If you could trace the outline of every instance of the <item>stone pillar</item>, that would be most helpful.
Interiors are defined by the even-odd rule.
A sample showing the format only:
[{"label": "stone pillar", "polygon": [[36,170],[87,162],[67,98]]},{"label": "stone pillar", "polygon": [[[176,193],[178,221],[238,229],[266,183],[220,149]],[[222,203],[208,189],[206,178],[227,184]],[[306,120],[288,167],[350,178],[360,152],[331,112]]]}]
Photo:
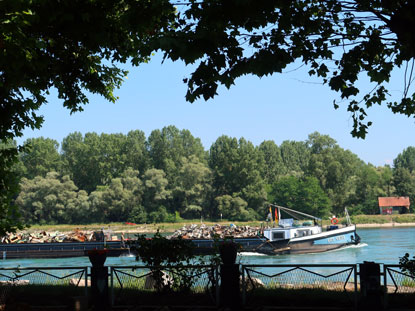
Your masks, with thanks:
[{"label": "stone pillar", "polygon": [[91,271],[91,302],[93,306],[93,310],[110,310],[109,292],[108,283],[108,267],[103,266],[106,258],[106,254],[105,250],[96,250],[88,252],[89,258],[92,264]]},{"label": "stone pillar", "polygon": [[370,262],[364,261],[363,264],[359,264],[360,276],[360,292],[361,294],[360,309],[368,307],[376,309],[382,309],[382,291],[380,279],[380,265],[374,262]]},{"label": "stone pillar", "polygon": [[236,259],[237,251],[237,244],[233,242],[223,242],[219,247],[220,255],[223,262],[220,266],[220,275],[221,279],[220,294],[220,300],[219,302],[220,306],[229,308],[232,310],[240,310],[241,305],[240,284],[240,276],[239,265],[235,263]]}]

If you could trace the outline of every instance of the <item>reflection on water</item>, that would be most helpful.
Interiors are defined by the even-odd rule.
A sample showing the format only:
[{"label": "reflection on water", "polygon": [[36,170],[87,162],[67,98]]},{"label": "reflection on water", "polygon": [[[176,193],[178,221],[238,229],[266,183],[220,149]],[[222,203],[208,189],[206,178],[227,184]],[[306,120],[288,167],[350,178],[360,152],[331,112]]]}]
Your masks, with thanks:
[{"label": "reflection on water", "polygon": [[[399,258],[408,252],[411,256],[415,254],[415,227],[401,228],[386,228],[358,229],[358,233],[362,240],[361,244],[329,252],[309,254],[266,256],[267,255],[252,253],[243,253],[238,257],[238,261],[243,264],[331,264],[335,263],[342,264],[348,264],[361,263],[364,261],[373,261],[381,263],[395,264],[399,263]],[[0,260],[0,267],[14,267],[18,266],[23,267],[68,266],[91,266],[87,257],[78,257],[76,258],[54,259],[30,259],[8,260]],[[134,256],[124,256],[120,257],[108,257],[106,263],[108,265],[136,265],[141,263],[136,261]]]}]

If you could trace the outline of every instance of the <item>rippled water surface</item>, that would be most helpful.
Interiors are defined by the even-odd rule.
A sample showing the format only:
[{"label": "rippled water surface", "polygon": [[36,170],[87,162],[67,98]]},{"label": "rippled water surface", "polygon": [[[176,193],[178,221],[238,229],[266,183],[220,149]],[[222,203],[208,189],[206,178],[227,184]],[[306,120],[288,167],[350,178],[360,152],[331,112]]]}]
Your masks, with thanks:
[{"label": "rippled water surface", "polygon": [[[343,263],[347,264],[360,263],[364,261],[373,261],[381,263],[396,264],[399,262],[399,258],[407,252],[415,256],[415,227],[394,228],[386,228],[358,229],[358,233],[361,237],[362,241],[360,245],[323,253],[294,255],[265,256],[253,253],[243,253],[238,259],[241,263],[248,264],[306,264]],[[54,259],[30,259],[8,260],[0,260],[0,267],[14,267],[18,266],[23,267],[70,266],[89,266],[90,264],[87,257],[78,257],[76,258]],[[134,265],[139,264],[132,255],[131,257],[113,257],[107,258],[106,265]]]}]

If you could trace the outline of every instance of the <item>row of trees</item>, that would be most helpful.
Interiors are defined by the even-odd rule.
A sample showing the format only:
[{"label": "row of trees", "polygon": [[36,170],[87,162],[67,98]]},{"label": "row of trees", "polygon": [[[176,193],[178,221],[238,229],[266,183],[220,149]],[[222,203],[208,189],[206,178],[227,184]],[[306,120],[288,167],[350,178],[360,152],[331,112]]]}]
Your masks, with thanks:
[{"label": "row of trees", "polygon": [[61,146],[54,140],[41,137],[27,140],[13,171],[20,178],[21,190],[14,203],[19,207],[25,223],[73,223],[127,221],[140,223],[149,222],[174,221],[180,218],[225,218],[235,220],[264,219],[267,210],[266,203],[273,202],[319,216],[341,212],[346,205],[351,213],[377,213],[377,197],[396,195],[413,197],[415,186],[415,147],[407,147],[394,161],[394,167],[385,166],[377,167],[365,163],[349,150],[344,150],[331,137],[314,132],[304,141],[285,141],[279,146],[273,141],[264,141],[258,147],[243,138],[219,137],[206,152],[199,138],[195,138],[188,130],[180,130],[172,125],[159,130],[154,130],[147,139],[142,131],[137,130],[124,134],[71,133],[63,139]]}]

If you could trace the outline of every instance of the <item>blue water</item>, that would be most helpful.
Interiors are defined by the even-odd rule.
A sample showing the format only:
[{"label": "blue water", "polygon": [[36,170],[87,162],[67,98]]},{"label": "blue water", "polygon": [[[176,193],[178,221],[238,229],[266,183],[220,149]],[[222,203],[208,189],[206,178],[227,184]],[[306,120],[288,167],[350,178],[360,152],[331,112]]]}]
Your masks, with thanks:
[{"label": "blue water", "polygon": [[[401,227],[399,228],[386,228],[358,229],[358,233],[363,241],[360,245],[350,247],[334,251],[312,254],[289,255],[267,256],[251,253],[244,253],[237,258],[239,262],[245,264],[322,264],[329,263],[348,264],[361,263],[364,261],[373,261],[381,263],[394,264],[399,264],[399,258],[407,252],[415,256],[415,227]],[[67,266],[91,266],[87,257],[75,257],[77,258],[53,259],[32,259],[0,260],[0,267],[49,267],[56,266],[60,267]],[[139,264],[132,255],[131,257],[113,257],[107,258],[106,265],[126,266]]]}]

